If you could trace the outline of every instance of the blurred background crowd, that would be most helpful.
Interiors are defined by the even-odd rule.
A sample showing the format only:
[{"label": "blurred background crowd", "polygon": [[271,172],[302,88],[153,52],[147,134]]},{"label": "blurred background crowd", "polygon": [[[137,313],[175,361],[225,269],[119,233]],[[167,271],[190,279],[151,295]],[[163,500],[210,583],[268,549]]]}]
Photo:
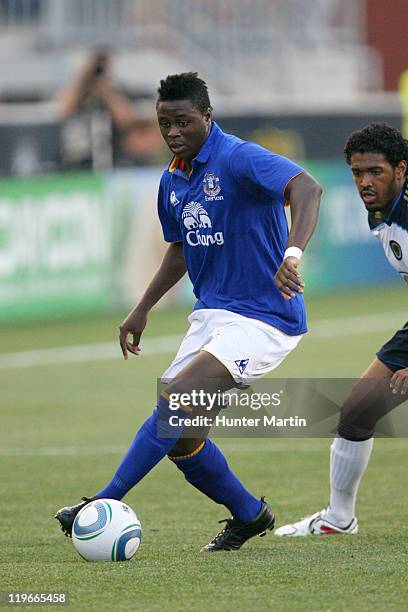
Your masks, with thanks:
[{"label": "blurred background crowd", "polygon": [[159,80],[170,73],[194,69],[208,81],[217,117],[243,136],[259,140],[290,155],[318,157],[337,156],[342,147],[344,136],[354,124],[378,117],[400,124],[399,78],[408,65],[404,39],[408,6],[404,0],[303,0],[115,0],[0,0],[0,137],[3,144],[0,165],[0,174],[25,176],[46,171],[153,164],[166,160],[154,121],[154,99]]},{"label": "blurred background crowd", "polygon": [[[0,0],[0,178],[0,319],[16,315],[25,302],[38,303],[38,314],[68,309],[111,304],[113,296],[122,304],[134,300],[162,255],[160,230],[152,219],[158,178],[169,157],[155,122],[155,98],[159,80],[171,73],[194,70],[208,82],[215,118],[224,129],[304,163],[325,185],[325,204],[321,223],[323,230],[316,236],[304,266],[309,266],[311,290],[330,289],[337,283],[322,279],[340,254],[346,262],[338,275],[353,286],[373,282],[374,277],[352,263],[362,248],[376,248],[368,245],[366,221],[361,210],[350,228],[348,208],[356,199],[341,153],[347,134],[373,120],[384,120],[404,130],[408,109],[408,51],[405,44],[408,3],[402,0],[220,0]],[[381,262],[379,251],[373,250],[383,281],[395,279]],[[187,299],[188,289],[181,289],[176,299]],[[70,295],[67,307],[61,296]]]}]

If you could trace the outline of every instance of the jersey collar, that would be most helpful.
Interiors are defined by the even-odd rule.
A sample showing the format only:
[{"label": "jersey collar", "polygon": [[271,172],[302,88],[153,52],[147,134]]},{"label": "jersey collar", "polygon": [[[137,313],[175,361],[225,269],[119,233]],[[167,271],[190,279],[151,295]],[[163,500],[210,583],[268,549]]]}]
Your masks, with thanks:
[{"label": "jersey collar", "polygon": [[222,133],[217,123],[213,120],[211,129],[209,134],[207,138],[203,144],[198,154],[193,161],[196,161],[200,163],[206,163],[208,160],[213,147],[220,134]]},{"label": "jersey collar", "polygon": [[174,156],[169,165],[168,169],[170,173],[173,173],[178,169],[183,172],[184,172],[185,166],[185,162],[177,157],[175,156]]},{"label": "jersey collar", "polygon": [[408,198],[408,183],[407,179],[404,185],[404,186],[395,199],[392,205],[389,213],[386,218],[382,219],[388,224],[392,223],[391,222],[391,218],[403,196],[406,201]]}]

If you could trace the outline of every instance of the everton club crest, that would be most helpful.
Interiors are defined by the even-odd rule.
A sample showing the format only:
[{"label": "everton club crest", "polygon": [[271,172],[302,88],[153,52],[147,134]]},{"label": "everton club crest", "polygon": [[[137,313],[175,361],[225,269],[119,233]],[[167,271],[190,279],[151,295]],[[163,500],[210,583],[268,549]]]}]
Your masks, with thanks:
[{"label": "everton club crest", "polygon": [[204,175],[203,184],[203,188],[204,192],[207,196],[211,198],[216,196],[220,193],[221,189],[219,177],[214,174],[210,172]]}]

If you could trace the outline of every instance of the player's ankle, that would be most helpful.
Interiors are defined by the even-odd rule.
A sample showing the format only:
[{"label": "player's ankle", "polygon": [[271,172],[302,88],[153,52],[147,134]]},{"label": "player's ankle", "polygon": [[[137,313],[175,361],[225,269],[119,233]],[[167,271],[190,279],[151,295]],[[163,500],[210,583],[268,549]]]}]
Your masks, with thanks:
[{"label": "player's ankle", "polygon": [[353,515],[342,513],[328,506],[322,513],[322,517],[327,521],[338,527],[344,529],[348,527],[351,523],[355,517]]}]

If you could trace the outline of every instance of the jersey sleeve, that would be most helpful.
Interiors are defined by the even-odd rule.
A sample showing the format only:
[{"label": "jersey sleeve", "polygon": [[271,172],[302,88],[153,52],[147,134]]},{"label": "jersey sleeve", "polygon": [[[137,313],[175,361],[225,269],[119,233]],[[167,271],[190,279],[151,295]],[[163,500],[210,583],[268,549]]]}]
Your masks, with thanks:
[{"label": "jersey sleeve", "polygon": [[265,197],[282,200],[286,186],[291,179],[305,170],[287,158],[273,153],[255,143],[249,142],[244,142],[236,151],[230,160],[230,169],[234,177],[241,186],[259,197]]},{"label": "jersey sleeve", "polygon": [[158,194],[158,203],[157,201],[159,219],[161,224],[164,238],[165,241],[170,243],[182,241],[182,235],[178,221],[169,214],[168,205],[169,207],[168,201],[166,207],[165,192],[162,179],[160,183]]}]

